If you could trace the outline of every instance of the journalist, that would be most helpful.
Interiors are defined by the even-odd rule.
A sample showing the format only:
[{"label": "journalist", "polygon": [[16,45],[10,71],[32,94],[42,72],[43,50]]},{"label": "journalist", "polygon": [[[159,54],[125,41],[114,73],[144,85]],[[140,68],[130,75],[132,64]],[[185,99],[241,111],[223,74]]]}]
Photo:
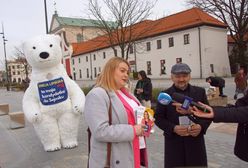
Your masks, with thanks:
[{"label": "journalist", "polygon": [[213,122],[219,122],[234,123],[238,123],[238,127],[237,129],[235,145],[234,150],[234,154],[239,158],[244,161],[248,162],[248,95],[246,92],[246,95],[242,98],[238,99],[235,104],[235,106],[229,107],[211,107],[205,104],[199,102],[201,105],[208,109],[209,109],[210,113],[205,113],[194,106],[191,111],[195,116],[203,118],[209,118],[213,120]]}]

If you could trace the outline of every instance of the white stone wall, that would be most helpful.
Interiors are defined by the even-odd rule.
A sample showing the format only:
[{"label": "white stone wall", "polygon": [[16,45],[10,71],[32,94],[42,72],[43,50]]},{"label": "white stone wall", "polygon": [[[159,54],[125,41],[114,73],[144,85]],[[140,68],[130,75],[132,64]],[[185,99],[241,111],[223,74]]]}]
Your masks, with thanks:
[{"label": "white stone wall", "polygon": [[[228,54],[227,39],[227,30],[218,28],[208,27],[206,26],[201,29],[201,34],[202,40],[201,45],[202,43],[202,52],[203,72],[203,76],[205,77],[211,75],[222,76],[227,77],[231,76],[230,71],[230,66]],[[211,74],[210,64],[213,64],[214,68],[214,72],[212,73]]]}]

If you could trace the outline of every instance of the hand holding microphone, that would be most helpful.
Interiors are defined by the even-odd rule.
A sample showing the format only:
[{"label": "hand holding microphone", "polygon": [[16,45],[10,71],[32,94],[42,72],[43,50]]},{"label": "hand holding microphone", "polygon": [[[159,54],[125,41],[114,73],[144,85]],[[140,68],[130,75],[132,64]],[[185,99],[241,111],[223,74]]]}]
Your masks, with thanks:
[{"label": "hand holding microphone", "polygon": [[191,110],[195,116],[202,118],[214,118],[214,114],[213,109],[209,106],[200,102],[199,103],[200,105],[206,107],[204,108],[208,109],[209,113],[204,112],[196,107],[192,107],[194,108]]},{"label": "hand holding microphone", "polygon": [[[174,99],[177,102],[182,104],[181,107],[186,110],[187,110],[191,107],[195,107],[194,106],[198,108],[196,109],[198,109],[205,113],[210,113],[210,109],[208,107],[207,109],[205,105],[201,103],[197,103],[193,101],[193,98],[186,96],[182,95],[184,94],[176,93],[176,92],[172,94],[173,101]],[[190,110],[191,112],[191,109]]]}]

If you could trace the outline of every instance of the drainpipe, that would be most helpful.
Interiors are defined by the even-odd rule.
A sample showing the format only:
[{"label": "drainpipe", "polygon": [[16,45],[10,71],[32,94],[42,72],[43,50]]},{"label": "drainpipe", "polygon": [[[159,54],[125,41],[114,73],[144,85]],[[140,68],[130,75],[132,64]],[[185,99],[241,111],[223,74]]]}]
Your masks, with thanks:
[{"label": "drainpipe", "polygon": [[200,27],[198,27],[198,31],[199,43],[199,54],[200,68],[200,79],[202,79],[202,60],[201,47],[201,36]]},{"label": "drainpipe", "polygon": [[90,77],[91,81],[93,78],[92,65],[92,56],[90,52],[90,74],[91,72]]}]

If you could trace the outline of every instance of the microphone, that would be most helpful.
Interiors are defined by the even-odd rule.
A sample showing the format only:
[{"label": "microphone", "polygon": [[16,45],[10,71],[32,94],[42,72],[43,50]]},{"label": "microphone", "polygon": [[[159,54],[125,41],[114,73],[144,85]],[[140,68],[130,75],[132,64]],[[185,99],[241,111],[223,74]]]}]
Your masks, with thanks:
[{"label": "microphone", "polygon": [[182,103],[182,106],[181,107],[186,110],[190,107],[188,106],[194,106],[198,108],[200,110],[206,113],[209,113],[210,111],[204,107],[197,103],[193,101],[193,98],[186,96],[182,94],[178,93],[176,93],[176,92],[172,94],[173,101],[174,99],[177,102]]},{"label": "microphone", "polygon": [[162,92],[161,92],[158,97],[157,99],[159,103],[163,105],[166,105],[171,104],[169,103],[173,101],[170,95],[166,93]]}]

